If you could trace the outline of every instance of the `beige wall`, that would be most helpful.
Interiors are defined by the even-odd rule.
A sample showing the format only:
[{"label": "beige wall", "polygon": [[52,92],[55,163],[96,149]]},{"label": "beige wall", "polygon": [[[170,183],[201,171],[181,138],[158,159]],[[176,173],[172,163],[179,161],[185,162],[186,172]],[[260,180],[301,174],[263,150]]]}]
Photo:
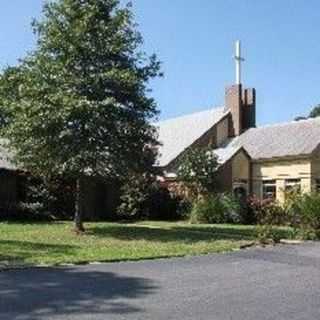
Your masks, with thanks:
[{"label": "beige wall", "polygon": [[232,163],[231,161],[227,161],[222,167],[220,167],[217,173],[216,180],[217,178],[217,185],[218,183],[217,189],[221,192],[226,192],[228,193],[232,191]]},{"label": "beige wall", "polygon": [[[248,157],[245,152],[242,150],[237,153],[234,157],[225,163],[218,171],[217,175],[218,189],[222,192],[232,192],[233,188],[236,183],[242,182],[245,180],[249,182],[250,172],[250,161]],[[248,183],[246,187],[248,191]]]},{"label": "beige wall", "polygon": [[240,151],[240,152],[236,154],[232,160],[232,181],[234,182],[242,180],[246,180],[249,181],[250,175],[250,161],[244,151]]},{"label": "beige wall", "polygon": [[262,180],[276,180],[277,196],[278,201],[284,201],[284,197],[285,179],[301,179],[301,190],[304,192],[311,192],[311,184],[312,168],[310,159],[295,159],[293,160],[278,160],[262,162],[254,162],[252,165],[252,192],[258,196],[262,198]]},{"label": "beige wall", "polygon": [[316,179],[320,179],[320,158],[318,157],[314,157],[312,160],[311,164],[312,178],[312,190],[315,190],[316,180]]},{"label": "beige wall", "polygon": [[227,116],[226,118],[225,118],[217,124],[217,135],[216,140],[217,146],[219,146],[223,143],[225,142],[228,137],[229,130],[228,125],[229,121]]}]

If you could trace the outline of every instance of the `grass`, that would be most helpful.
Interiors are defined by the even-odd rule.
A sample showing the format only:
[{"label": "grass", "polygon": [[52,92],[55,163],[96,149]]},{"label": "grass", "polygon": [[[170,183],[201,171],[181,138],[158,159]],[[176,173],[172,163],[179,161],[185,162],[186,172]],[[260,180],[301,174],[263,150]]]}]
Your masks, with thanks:
[{"label": "grass", "polygon": [[[42,223],[0,223],[0,265],[36,264],[55,265],[67,263],[77,263],[99,261],[135,260],[142,259],[204,254],[230,251],[239,248],[255,239],[255,230],[253,226],[233,225],[191,225],[184,222],[173,223],[167,222],[153,222],[148,221],[132,224],[106,223],[86,223],[87,233],[80,236],[72,232],[72,223],[68,222]],[[279,232],[283,233],[283,237],[287,237],[288,230],[279,228]]]}]

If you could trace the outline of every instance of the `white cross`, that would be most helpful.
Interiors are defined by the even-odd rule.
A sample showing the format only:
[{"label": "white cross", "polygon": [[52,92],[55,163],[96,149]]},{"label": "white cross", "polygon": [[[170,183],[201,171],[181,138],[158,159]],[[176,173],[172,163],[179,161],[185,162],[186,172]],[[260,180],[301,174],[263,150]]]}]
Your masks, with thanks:
[{"label": "white cross", "polygon": [[245,61],[245,59],[241,57],[241,43],[238,39],[235,44],[235,49],[236,53],[234,57],[234,58],[236,62],[236,84],[241,84],[241,62]]}]

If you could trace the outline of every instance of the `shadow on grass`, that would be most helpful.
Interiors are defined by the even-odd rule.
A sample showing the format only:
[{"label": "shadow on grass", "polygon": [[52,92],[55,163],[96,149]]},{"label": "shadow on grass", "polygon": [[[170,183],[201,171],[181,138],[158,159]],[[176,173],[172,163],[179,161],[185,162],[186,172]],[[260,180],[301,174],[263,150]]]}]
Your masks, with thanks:
[{"label": "shadow on grass", "polygon": [[71,222],[71,220],[54,220],[50,221],[26,220],[3,220],[0,219],[0,224],[10,225],[25,226],[23,225],[34,226],[45,226],[58,225],[62,225],[66,223]]},{"label": "shadow on grass", "polygon": [[111,237],[122,240],[142,240],[164,242],[174,242],[193,243],[201,241],[228,240],[232,241],[247,240],[254,240],[256,235],[254,228],[242,229],[211,227],[182,227],[173,226],[169,228],[137,226],[129,225],[126,226],[110,225],[108,226],[97,226],[90,228],[90,232],[94,235],[100,237]]},{"label": "shadow on grass", "polygon": [[145,278],[131,277],[121,275],[111,272],[107,272],[98,266],[87,268],[33,269],[18,271],[12,271],[0,273],[0,319],[21,320],[34,319],[34,320],[50,318],[58,319],[83,317],[88,318],[97,315],[105,319],[114,314],[124,316],[133,313],[144,312],[138,302],[133,304],[135,299],[141,299],[150,294],[154,293],[157,287],[153,281]]},{"label": "shadow on grass", "polygon": [[[221,237],[224,237],[234,239],[252,240],[257,238],[257,226],[250,225],[246,226],[240,226],[236,225],[223,226],[225,225],[215,226],[192,226],[191,229],[195,231],[204,232],[212,232],[217,234]],[[283,238],[290,238],[292,234],[292,230],[288,228],[281,227],[275,227],[275,233],[277,233],[278,237]],[[177,229],[181,229],[186,230],[190,229],[190,227],[177,227]],[[173,228],[176,229],[176,227]]]},{"label": "shadow on grass", "polygon": [[38,256],[48,254],[49,251],[51,256],[66,255],[72,255],[77,247],[77,246],[68,245],[60,244],[58,245],[33,242],[28,241],[8,240],[0,240],[0,246],[1,250],[0,259],[0,264],[4,262],[8,262],[10,264],[23,264],[28,262],[28,260],[35,256]]}]

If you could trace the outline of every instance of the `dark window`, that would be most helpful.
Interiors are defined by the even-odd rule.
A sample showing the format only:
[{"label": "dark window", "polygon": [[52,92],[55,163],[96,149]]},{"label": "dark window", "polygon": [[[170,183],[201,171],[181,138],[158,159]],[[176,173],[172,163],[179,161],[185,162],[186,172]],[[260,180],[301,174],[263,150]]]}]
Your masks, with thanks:
[{"label": "dark window", "polygon": [[243,186],[239,186],[234,189],[234,195],[239,201],[244,202],[245,202],[247,196],[247,192],[246,188],[243,187]]},{"label": "dark window", "polygon": [[276,180],[264,180],[263,183],[263,199],[271,199],[269,198],[275,199],[276,197]]},{"label": "dark window", "polygon": [[25,202],[27,199],[27,188],[28,180],[26,175],[22,174],[18,175],[17,176],[17,201],[20,202]]},{"label": "dark window", "polygon": [[320,193],[320,179],[318,178],[316,179],[315,180],[315,191],[319,193]]},{"label": "dark window", "polygon": [[285,182],[285,192],[301,192],[301,179],[286,179]]}]

